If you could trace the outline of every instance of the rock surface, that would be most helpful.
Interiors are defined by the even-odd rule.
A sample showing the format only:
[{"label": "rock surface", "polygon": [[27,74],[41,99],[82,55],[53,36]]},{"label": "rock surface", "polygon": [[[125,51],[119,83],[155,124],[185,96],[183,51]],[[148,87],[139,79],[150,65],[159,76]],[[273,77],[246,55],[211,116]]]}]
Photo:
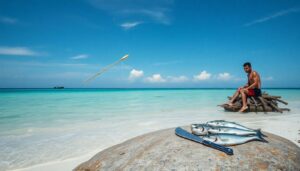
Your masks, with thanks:
[{"label": "rock surface", "polygon": [[[119,170],[129,170],[136,171],[147,170],[151,171],[155,170],[159,171],[164,170],[234,170],[292,170],[290,171],[300,170],[300,148],[288,140],[278,136],[268,133],[263,133],[269,136],[265,139],[270,143],[266,143],[255,141],[232,147],[234,151],[234,156],[229,156],[222,152],[182,138],[175,135],[174,131],[175,127],[171,129],[162,130],[136,137],[125,142],[111,147],[97,154],[89,160],[77,166],[74,170],[79,171]],[[185,127],[183,128],[190,131],[190,127]]]}]

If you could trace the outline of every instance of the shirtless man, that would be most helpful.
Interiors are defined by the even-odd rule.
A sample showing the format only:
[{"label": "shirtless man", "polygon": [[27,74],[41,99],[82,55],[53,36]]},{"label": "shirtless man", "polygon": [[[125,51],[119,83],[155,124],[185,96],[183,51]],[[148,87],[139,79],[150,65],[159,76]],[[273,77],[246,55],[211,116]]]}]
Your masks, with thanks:
[{"label": "shirtless man", "polygon": [[237,89],[237,90],[231,99],[228,103],[228,105],[233,105],[233,103],[235,100],[239,95],[240,94],[242,95],[242,99],[243,105],[239,112],[243,112],[248,109],[247,102],[247,96],[252,96],[256,97],[261,96],[261,82],[259,74],[255,71],[252,70],[251,63],[247,62],[243,64],[244,70],[247,74],[248,78],[248,83],[244,86]]}]

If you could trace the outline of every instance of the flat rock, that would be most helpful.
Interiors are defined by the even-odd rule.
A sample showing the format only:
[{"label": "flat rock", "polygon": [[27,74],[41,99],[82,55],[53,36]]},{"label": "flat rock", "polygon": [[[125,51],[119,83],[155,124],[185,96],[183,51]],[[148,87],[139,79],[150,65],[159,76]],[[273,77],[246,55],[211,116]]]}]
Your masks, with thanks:
[{"label": "flat rock", "polygon": [[[89,160],[77,166],[74,170],[79,171],[119,170],[129,170],[136,171],[147,170],[151,171],[155,170],[159,171],[166,170],[204,170],[263,170],[292,170],[290,171],[300,170],[300,148],[289,140],[269,133],[263,132],[269,137],[265,138],[270,142],[266,143],[257,141],[248,142],[248,143],[231,147],[234,151],[234,155],[230,156],[224,153],[195,142],[184,139],[180,137],[176,136],[174,132],[175,128],[171,128],[154,132],[139,136],[109,148],[97,154]],[[183,127],[187,130],[190,131],[190,127]]]}]

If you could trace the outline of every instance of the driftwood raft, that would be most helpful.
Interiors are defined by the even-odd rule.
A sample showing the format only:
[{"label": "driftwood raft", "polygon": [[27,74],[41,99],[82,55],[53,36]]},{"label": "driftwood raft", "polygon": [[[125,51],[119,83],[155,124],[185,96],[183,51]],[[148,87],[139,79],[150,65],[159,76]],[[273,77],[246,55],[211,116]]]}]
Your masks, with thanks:
[{"label": "driftwood raft", "polygon": [[[248,110],[247,108],[246,112],[278,112],[282,113],[284,111],[290,111],[290,109],[286,108],[280,108],[277,103],[281,103],[285,105],[288,105],[288,103],[282,100],[281,101],[281,96],[274,96],[270,95],[263,91],[262,96],[256,97],[247,97]],[[242,101],[241,94],[234,102],[232,106],[231,106],[227,104],[219,105],[222,107],[227,111],[229,111],[236,112],[240,110],[242,106]],[[231,100],[231,97],[228,97],[229,100]]]}]

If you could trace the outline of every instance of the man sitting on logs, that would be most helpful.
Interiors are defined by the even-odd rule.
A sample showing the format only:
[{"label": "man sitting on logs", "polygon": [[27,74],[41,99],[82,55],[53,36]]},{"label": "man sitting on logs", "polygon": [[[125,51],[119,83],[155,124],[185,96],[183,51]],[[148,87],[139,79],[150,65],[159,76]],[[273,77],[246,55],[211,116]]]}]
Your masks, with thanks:
[{"label": "man sitting on logs", "polygon": [[232,106],[236,98],[241,94],[242,98],[242,106],[239,112],[243,112],[247,110],[248,109],[247,102],[247,96],[252,96],[256,97],[261,96],[261,82],[259,74],[256,71],[252,70],[251,63],[247,62],[243,64],[244,70],[247,74],[248,78],[248,82],[245,86],[238,88],[234,95],[233,96],[228,103],[228,105]]}]

